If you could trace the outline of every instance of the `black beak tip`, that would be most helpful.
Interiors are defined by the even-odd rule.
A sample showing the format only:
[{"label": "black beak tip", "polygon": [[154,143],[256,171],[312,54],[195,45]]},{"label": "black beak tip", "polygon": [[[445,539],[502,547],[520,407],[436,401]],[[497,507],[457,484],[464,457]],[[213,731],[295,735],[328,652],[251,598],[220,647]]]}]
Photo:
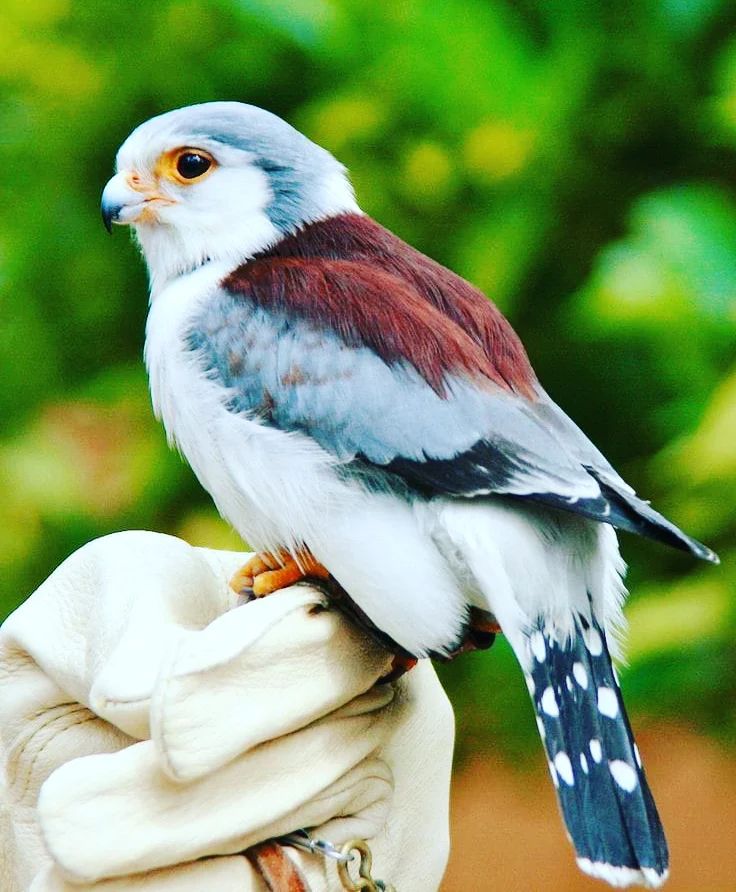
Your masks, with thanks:
[{"label": "black beak tip", "polygon": [[112,234],[112,227],[114,216],[114,211],[110,207],[103,204],[101,208],[101,214],[104,226],[109,234]]}]

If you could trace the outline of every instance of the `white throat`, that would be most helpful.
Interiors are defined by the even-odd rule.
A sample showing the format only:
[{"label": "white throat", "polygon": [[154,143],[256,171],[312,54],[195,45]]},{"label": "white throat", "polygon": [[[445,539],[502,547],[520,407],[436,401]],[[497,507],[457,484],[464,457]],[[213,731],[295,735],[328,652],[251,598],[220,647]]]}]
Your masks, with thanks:
[{"label": "white throat", "polygon": [[230,271],[276,243],[302,226],[343,213],[361,213],[348,179],[342,171],[333,171],[310,196],[309,216],[286,231],[277,227],[268,216],[268,208],[273,198],[267,176],[259,168],[251,167],[245,183],[241,174],[237,184],[224,182],[217,195],[211,196],[207,206],[193,204],[191,208],[180,204],[160,210],[158,222],[135,225],[135,234],[148,268],[152,300],[173,280],[211,262]]}]

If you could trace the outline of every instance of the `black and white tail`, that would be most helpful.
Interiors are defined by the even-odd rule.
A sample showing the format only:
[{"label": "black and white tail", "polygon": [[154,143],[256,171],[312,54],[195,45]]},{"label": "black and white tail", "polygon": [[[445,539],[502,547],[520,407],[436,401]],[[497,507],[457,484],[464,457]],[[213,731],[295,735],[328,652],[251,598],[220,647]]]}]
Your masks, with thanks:
[{"label": "black and white tail", "polygon": [[668,851],[664,833],[642,766],[624,706],[604,634],[599,624],[577,615],[572,640],[558,642],[540,620],[529,636],[531,671],[527,678],[563,817],[583,871],[618,888],[636,884],[657,889],[668,876]]}]

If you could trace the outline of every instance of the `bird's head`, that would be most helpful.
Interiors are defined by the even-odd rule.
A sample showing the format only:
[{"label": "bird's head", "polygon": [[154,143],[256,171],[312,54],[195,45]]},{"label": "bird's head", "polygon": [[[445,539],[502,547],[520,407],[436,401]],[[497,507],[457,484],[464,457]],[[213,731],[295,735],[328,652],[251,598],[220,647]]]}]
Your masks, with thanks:
[{"label": "bird's head", "polygon": [[226,261],[235,266],[304,225],[339,213],[359,211],[344,168],[334,157],[278,117],[260,108],[236,102],[213,102],[176,109],[143,123],[132,132],[118,152],[115,173],[102,194],[102,216],[109,230],[113,223],[133,226],[148,266],[154,291],[170,279],[210,261]]}]

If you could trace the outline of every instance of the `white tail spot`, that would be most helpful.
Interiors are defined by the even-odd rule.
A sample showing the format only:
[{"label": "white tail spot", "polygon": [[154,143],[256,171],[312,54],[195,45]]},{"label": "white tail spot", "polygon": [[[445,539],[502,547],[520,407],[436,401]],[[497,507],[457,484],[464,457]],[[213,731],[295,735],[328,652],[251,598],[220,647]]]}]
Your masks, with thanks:
[{"label": "white tail spot", "polygon": [[602,759],[602,749],[600,741],[596,738],[592,738],[589,743],[589,748],[593,759],[596,763],[600,763]]},{"label": "white tail spot", "polygon": [[573,674],[578,684],[585,690],[587,690],[588,684],[588,677],[586,669],[581,662],[575,662],[573,665]]},{"label": "white tail spot", "polygon": [[602,654],[603,648],[601,636],[596,629],[590,627],[584,634],[584,639],[588,650],[592,656],[598,656]]},{"label": "white tail spot", "polygon": [[618,699],[614,690],[607,687],[598,687],[597,703],[599,712],[603,715],[613,719],[617,718],[619,711]]},{"label": "white tail spot", "polygon": [[539,663],[544,662],[546,657],[546,646],[542,632],[536,631],[530,636],[530,646],[534,656]]},{"label": "white tail spot", "polygon": [[543,692],[540,702],[542,710],[551,717],[555,718],[559,717],[559,708],[553,688],[549,686]]},{"label": "white tail spot", "polygon": [[554,758],[554,765],[560,778],[569,786],[574,786],[574,776],[572,766],[569,758],[565,752],[561,751]]},{"label": "white tail spot", "polygon": [[554,764],[550,761],[548,765],[551,777],[555,788],[559,788],[559,782],[556,769]]},{"label": "white tail spot", "polygon": [[633,748],[634,753],[637,765],[641,770],[642,766],[642,762],[640,754],[638,747],[636,743],[634,743]]},{"label": "white tail spot", "polygon": [[632,792],[637,785],[638,781],[637,775],[635,769],[624,761],[618,760],[609,761],[609,769],[613,778],[620,788],[628,792]]}]

